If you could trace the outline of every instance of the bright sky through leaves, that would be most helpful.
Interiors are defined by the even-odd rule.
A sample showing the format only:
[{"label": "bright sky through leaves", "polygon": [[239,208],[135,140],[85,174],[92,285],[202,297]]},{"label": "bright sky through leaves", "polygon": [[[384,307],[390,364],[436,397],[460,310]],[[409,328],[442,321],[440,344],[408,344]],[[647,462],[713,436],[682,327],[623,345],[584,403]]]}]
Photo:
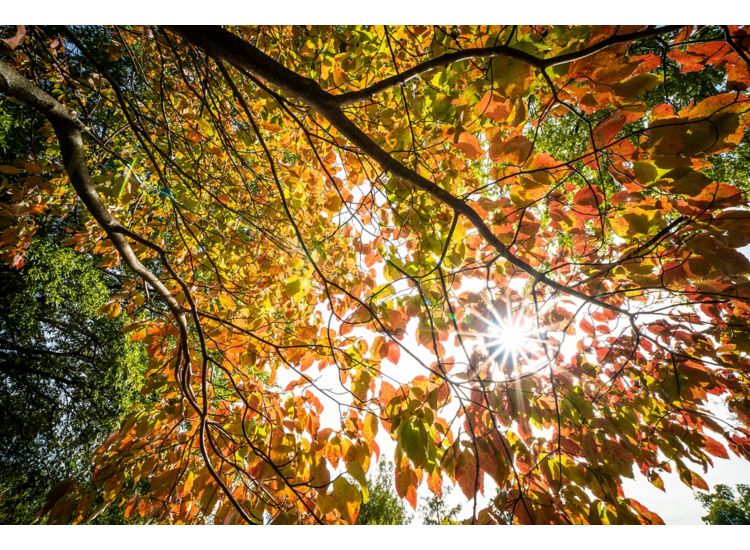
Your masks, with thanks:
[{"label": "bright sky through leaves", "polygon": [[485,330],[476,334],[471,334],[467,336],[481,339],[487,354],[487,361],[499,368],[505,368],[508,375],[521,374],[539,367],[539,363],[544,361],[543,346],[546,335],[540,334],[534,324],[533,318],[522,311],[513,312],[511,303],[506,303],[500,312],[496,307],[488,307],[491,318],[480,317],[486,324]]},{"label": "bright sky through leaves", "polygon": [[[388,438],[397,494],[416,507],[418,491],[440,492],[450,482],[466,500],[467,521],[475,523],[659,523],[662,519],[625,489],[638,475],[660,490],[673,474],[688,488],[702,491],[715,458],[750,458],[750,263],[741,250],[750,243],[749,36],[744,26],[307,26],[303,27],[6,27],[0,64],[0,98],[37,119],[36,147],[1,165],[0,257],[20,269],[36,233],[53,219],[66,223],[67,246],[95,256],[100,267],[121,278],[123,290],[106,306],[136,320],[124,330],[150,352],[146,388],[159,398],[134,410],[94,453],[93,481],[128,518],[157,522],[278,523],[353,523],[365,494],[365,478]],[[83,522],[97,511],[85,488],[70,485],[54,490],[47,516],[51,522]]]}]

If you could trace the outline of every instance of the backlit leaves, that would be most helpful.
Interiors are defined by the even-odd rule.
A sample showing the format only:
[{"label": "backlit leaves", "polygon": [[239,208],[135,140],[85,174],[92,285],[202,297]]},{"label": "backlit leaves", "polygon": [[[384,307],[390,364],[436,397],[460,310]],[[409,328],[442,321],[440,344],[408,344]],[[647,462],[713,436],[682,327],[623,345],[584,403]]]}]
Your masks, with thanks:
[{"label": "backlit leaves", "polygon": [[[380,452],[394,456],[396,492],[415,508],[421,487],[440,492],[444,483],[457,484],[465,498],[498,493],[469,521],[529,523],[659,523],[659,517],[623,493],[622,479],[642,476],[660,489],[671,472],[695,489],[706,487],[692,464],[709,465],[710,457],[750,456],[748,389],[750,264],[741,248],[748,244],[747,183],[720,168],[746,148],[748,72],[745,61],[720,28],[390,26],[384,27],[246,27],[227,30],[280,65],[271,76],[243,55],[225,58],[188,32],[135,27],[110,34],[111,53],[132,72],[132,79],[76,80],[60,67],[92,64],[84,54],[28,33],[15,52],[16,69],[29,77],[40,70],[65,105],[106,103],[108,112],[82,109],[83,122],[104,131],[109,150],[90,146],[88,164],[108,208],[135,236],[131,246],[186,312],[187,335],[144,283],[121,268],[119,256],[99,226],[87,219],[70,231],[69,245],[101,255],[103,266],[126,278],[129,291],[102,309],[104,314],[143,312],[127,333],[150,349],[149,390],[160,392],[158,402],[137,411],[100,447],[96,463],[106,495],[132,515],[156,521],[353,523],[366,494],[366,472]],[[18,269],[38,216],[74,211],[52,136],[43,160],[3,159],[2,258]],[[493,315],[527,320],[537,357],[492,355]],[[724,402],[739,420],[727,427],[715,419],[709,397]],[[726,28],[735,44],[747,44],[744,28]],[[456,52],[477,48],[483,53],[456,60]],[[633,41],[627,34],[642,31],[651,36]],[[47,67],[51,47],[60,64]],[[124,487],[138,488],[132,497],[120,496]]]}]

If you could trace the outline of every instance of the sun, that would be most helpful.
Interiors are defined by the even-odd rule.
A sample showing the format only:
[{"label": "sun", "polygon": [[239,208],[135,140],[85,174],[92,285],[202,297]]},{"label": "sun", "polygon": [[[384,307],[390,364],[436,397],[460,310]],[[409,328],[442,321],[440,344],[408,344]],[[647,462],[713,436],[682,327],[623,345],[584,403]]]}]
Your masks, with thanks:
[{"label": "sun", "polygon": [[497,307],[489,304],[488,310],[491,318],[478,315],[484,324],[484,330],[474,335],[479,341],[479,347],[495,371],[501,370],[505,375],[531,372],[545,364],[546,355],[544,348],[544,339],[532,317],[521,309],[514,311],[510,303]]},{"label": "sun", "polygon": [[500,318],[490,325],[485,336],[485,345],[491,353],[490,359],[505,362],[509,360],[513,361],[525,355],[535,344],[534,327],[523,318],[519,316],[507,318]]}]

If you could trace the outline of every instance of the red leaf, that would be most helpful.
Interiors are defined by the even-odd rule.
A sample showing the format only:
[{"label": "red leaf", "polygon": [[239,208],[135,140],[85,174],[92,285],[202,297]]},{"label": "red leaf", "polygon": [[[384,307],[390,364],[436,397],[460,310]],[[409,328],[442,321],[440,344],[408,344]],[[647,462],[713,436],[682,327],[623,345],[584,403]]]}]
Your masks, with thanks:
[{"label": "red leaf", "polygon": [[463,152],[469,159],[476,160],[484,156],[484,152],[477,138],[473,135],[467,132],[462,132],[454,145]]},{"label": "red leaf", "polygon": [[628,500],[631,506],[645,519],[651,524],[663,525],[664,523],[663,519],[657,514],[653,512],[644,506],[636,500],[632,498]]},{"label": "red leaf", "polygon": [[395,485],[397,493],[400,497],[405,498],[414,509],[416,509],[417,501],[417,494],[416,489],[419,482],[417,475],[411,466],[408,459],[404,456],[399,464],[396,468],[395,475]]},{"label": "red leaf", "polygon": [[728,453],[725,447],[718,441],[708,436],[704,436],[705,448],[707,452],[714,456],[725,459],[729,459]]},{"label": "red leaf", "polygon": [[614,113],[600,122],[593,130],[594,145],[598,148],[600,148],[609,143],[622,128],[625,122],[625,118],[623,111],[619,110]]},{"label": "red leaf", "polygon": [[639,110],[632,110],[620,109],[601,121],[593,130],[594,145],[598,148],[608,145],[621,130],[624,125],[635,121],[643,116],[643,111]]},{"label": "red leaf", "polygon": [[533,145],[529,139],[522,135],[517,135],[506,141],[496,140],[492,142],[489,153],[491,159],[500,162],[507,162],[511,164],[519,166],[524,164],[528,160],[532,150]]},{"label": "red leaf", "polygon": [[501,98],[498,94],[494,94],[490,91],[488,91],[479,102],[475,108],[475,113],[479,116],[485,116],[491,119],[499,122],[503,122],[507,120],[511,113],[512,108],[510,102]]},{"label": "red leaf", "polygon": [[442,477],[442,473],[438,470],[440,469],[436,469],[428,476],[427,481],[428,488],[436,495],[441,496],[442,494],[442,484],[443,482]]},{"label": "red leaf", "polygon": [[481,474],[479,474],[479,480],[477,480],[476,460],[470,449],[465,449],[458,454],[455,475],[458,484],[467,499],[473,498],[475,494],[479,489],[477,481],[481,482]]},{"label": "red leaf", "polygon": [[700,476],[694,472],[691,472],[691,483],[692,487],[695,487],[706,491],[710,490],[705,480]]},{"label": "red leaf", "polygon": [[406,499],[412,507],[412,508],[416,510],[417,502],[417,494],[415,485],[409,485],[405,497]]},{"label": "red leaf", "polygon": [[17,254],[13,257],[11,264],[12,269],[20,270],[25,264],[25,259],[23,255]]},{"label": "red leaf", "polygon": [[592,323],[586,319],[582,319],[580,322],[580,327],[587,335],[592,336],[594,335],[594,328]]},{"label": "red leaf", "polygon": [[26,34],[25,26],[21,25],[16,25],[16,33],[13,37],[0,39],[1,41],[6,43],[10,48],[12,50],[16,49],[20,44],[22,40]]},{"label": "red leaf", "polygon": [[396,342],[390,341],[387,345],[387,359],[393,363],[397,365],[400,357],[400,347]]},{"label": "red leaf", "polygon": [[573,199],[575,206],[575,211],[578,213],[592,215],[597,215],[599,211],[598,208],[604,201],[604,197],[598,189],[592,190],[591,186],[588,186],[581,189],[575,194]]}]

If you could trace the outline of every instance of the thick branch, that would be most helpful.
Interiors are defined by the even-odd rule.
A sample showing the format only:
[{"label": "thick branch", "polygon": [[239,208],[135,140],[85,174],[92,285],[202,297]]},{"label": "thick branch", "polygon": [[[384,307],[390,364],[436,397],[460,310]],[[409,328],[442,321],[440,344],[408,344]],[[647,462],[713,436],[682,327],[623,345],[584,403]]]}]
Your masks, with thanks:
[{"label": "thick branch", "polygon": [[256,76],[281,89],[291,96],[300,100],[327,119],[339,132],[394,176],[398,177],[431,195],[469,220],[488,243],[506,260],[538,281],[554,289],[596,305],[629,316],[627,311],[570,288],[549,278],[512,254],[486,224],[480,215],[465,202],[398,161],[376,143],[342,112],[336,97],[326,92],[314,81],[292,72],[244,40],[219,27],[175,27],[174,29],[191,43],[203,49],[212,57],[223,60]]},{"label": "thick branch", "polygon": [[108,237],[129,267],[152,286],[167,305],[182,329],[187,333],[187,326],[182,308],[162,282],[142,264],[123,235],[126,230],[112,215],[104,204],[90,179],[86,161],[81,132],[83,125],[60,103],[33,83],[21,75],[8,64],[0,60],[0,91],[25,103],[43,114],[51,123],[59,141],[66,171],[75,190],[88,210],[105,231]]},{"label": "thick branch", "polygon": [[403,83],[426,72],[447,66],[460,61],[482,57],[493,57],[504,56],[522,61],[541,70],[546,68],[580,59],[613,45],[619,44],[638,39],[646,38],[677,30],[679,26],[664,26],[662,27],[651,27],[641,31],[619,35],[614,35],[598,43],[578,51],[559,55],[549,58],[540,58],[518,49],[503,45],[479,48],[470,48],[445,54],[428,60],[398,74],[391,76],[360,90],[335,96],[339,106],[349,105],[371,97],[389,88]]},{"label": "thick branch", "polygon": [[[60,103],[33,83],[21,75],[7,63],[0,61],[0,92],[23,102],[43,114],[52,124],[60,145],[66,171],[76,192],[88,210],[103,229],[123,260],[135,273],[152,286],[168,307],[179,326],[182,339],[186,347],[189,330],[185,313],[180,305],[163,283],[149,270],[140,261],[125,237],[133,234],[119,223],[109,211],[91,182],[87,166],[81,131],[83,125]],[[210,473],[237,510],[248,523],[254,523],[236,500],[229,489],[212,466],[203,443],[205,428],[201,429],[201,451]],[[204,410],[198,410],[203,420],[201,427],[205,426],[205,401],[206,390],[204,381]]]}]

